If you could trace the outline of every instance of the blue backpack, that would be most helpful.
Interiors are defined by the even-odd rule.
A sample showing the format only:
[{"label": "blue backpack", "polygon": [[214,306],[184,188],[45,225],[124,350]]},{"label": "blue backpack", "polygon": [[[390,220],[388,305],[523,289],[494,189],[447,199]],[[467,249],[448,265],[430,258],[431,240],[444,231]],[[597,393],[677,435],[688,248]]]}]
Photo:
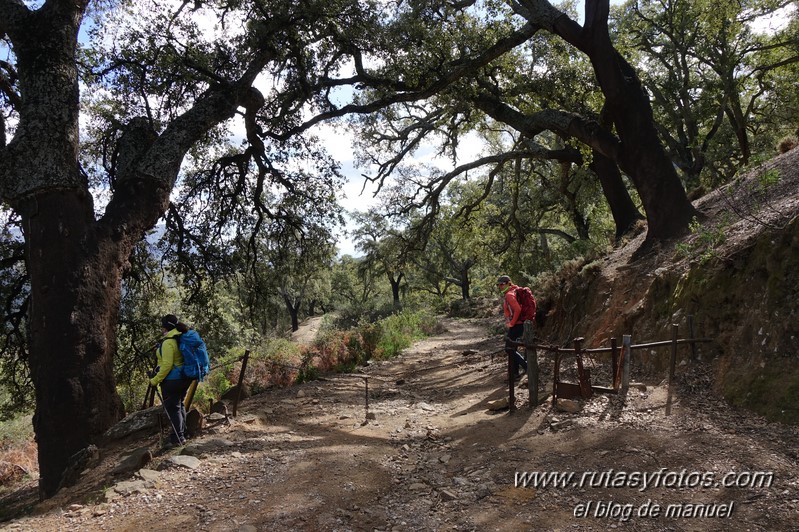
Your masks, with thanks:
[{"label": "blue backpack", "polygon": [[201,383],[209,371],[209,358],[206,345],[196,330],[190,329],[189,331],[174,337],[177,341],[183,360],[182,373],[183,377],[196,380]]}]

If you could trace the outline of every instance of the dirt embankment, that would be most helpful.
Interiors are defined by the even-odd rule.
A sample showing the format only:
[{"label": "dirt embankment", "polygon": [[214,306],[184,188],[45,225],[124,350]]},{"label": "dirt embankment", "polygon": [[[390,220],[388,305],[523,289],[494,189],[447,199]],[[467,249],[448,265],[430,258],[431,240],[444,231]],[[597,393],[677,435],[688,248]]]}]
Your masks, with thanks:
[{"label": "dirt embankment", "polygon": [[[586,347],[607,346],[610,338],[630,334],[635,341],[669,340],[673,323],[679,326],[679,337],[689,337],[688,316],[693,316],[694,336],[713,340],[701,346],[700,360],[713,362],[716,390],[734,404],[750,408],[773,419],[799,424],[799,221],[799,149],[792,150],[695,202],[703,218],[687,238],[654,246],[643,258],[631,260],[644,242],[644,233],[612,252],[605,259],[583,266],[581,270],[563,278],[557,289],[546,295],[552,310],[542,336],[565,346],[576,336],[586,337]],[[669,357],[668,349],[638,352],[635,361],[646,374],[663,374]],[[679,351],[680,361],[689,361],[689,349]]]}]

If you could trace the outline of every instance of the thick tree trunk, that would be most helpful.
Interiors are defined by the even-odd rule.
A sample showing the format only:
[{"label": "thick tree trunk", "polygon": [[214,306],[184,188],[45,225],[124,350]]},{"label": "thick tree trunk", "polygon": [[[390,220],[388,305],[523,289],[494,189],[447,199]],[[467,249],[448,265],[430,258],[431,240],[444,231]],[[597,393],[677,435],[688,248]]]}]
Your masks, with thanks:
[{"label": "thick tree trunk", "polygon": [[122,274],[132,247],[165,211],[185,152],[206,132],[244,107],[249,111],[264,100],[250,85],[273,52],[256,53],[241,80],[205,92],[186,112],[172,120],[160,135],[154,134],[147,119],[133,120],[119,140],[113,194],[103,217],[97,221],[87,183],[78,166],[79,138],[79,88],[75,55],[78,31],[88,0],[66,2],[46,1],[38,10],[30,10],[21,2],[0,2],[0,14],[4,19],[3,31],[12,42],[19,76],[19,96],[12,101],[20,117],[10,144],[0,146],[0,200],[14,208],[21,216],[25,239],[26,261],[31,288],[29,361],[37,402],[34,424],[38,446],[41,494],[48,497],[56,492],[71,456],[98,439],[124,412],[114,384],[113,363]]},{"label": "thick tree trunk", "polygon": [[37,399],[34,426],[37,440],[40,475],[40,492],[43,497],[51,496],[59,488],[62,474],[70,456],[99,439],[104,431],[124,415],[122,403],[115,389],[112,360],[116,348],[115,337],[119,304],[122,265],[119,259],[118,245],[110,241],[100,242],[93,233],[92,202],[79,191],[66,190],[36,194],[21,206],[27,251],[27,267],[31,285],[30,328],[30,368]]},{"label": "thick tree trunk", "polygon": [[462,299],[466,300],[470,299],[470,282],[469,271],[476,261],[472,261],[471,259],[467,259],[459,265],[456,265],[458,278],[456,284],[460,287]]},{"label": "thick tree trunk", "polygon": [[650,103],[635,72],[625,60],[610,47],[591,59],[603,90],[606,96],[611,114],[621,141],[618,159],[619,166],[631,178],[641,198],[648,221],[647,240],[653,240],[673,238],[687,231],[690,222],[698,214],[688,198],[671,161],[661,143],[655,128]]},{"label": "thick tree trunk", "polygon": [[[40,493],[44,498],[53,495],[61,485],[62,476],[71,456],[92,443],[98,442],[106,430],[123,416],[123,406],[116,389],[113,371],[122,277],[131,249],[164,211],[168,197],[168,188],[150,179],[121,179],[104,217],[95,222],[91,198],[86,191],[77,188],[41,191],[18,203],[17,208],[22,217],[26,246],[26,263],[31,285],[30,326],[30,365],[37,401],[34,419],[40,472]],[[139,149],[149,146],[137,135]]]},{"label": "thick tree trunk", "polygon": [[697,213],[689,201],[671,161],[658,137],[649,99],[634,69],[614,48],[610,39],[607,23],[608,11],[608,0],[586,0],[586,22],[583,29],[564,15],[555,20],[554,29],[556,33],[588,55],[593,67],[599,85],[606,99],[606,109],[616,128],[621,144],[618,149],[616,160],[620,167],[632,180],[641,197],[648,222],[648,239],[664,239],[674,237],[686,231],[691,220]]},{"label": "thick tree trunk", "polygon": [[616,164],[596,150],[594,150],[590,167],[598,177],[604,195],[609,205],[616,229],[615,236],[617,240],[633,228],[636,222],[644,219],[635,206],[625,186],[618,168]]},{"label": "thick tree trunk", "polygon": [[741,165],[747,165],[751,157],[751,150],[748,133],[746,127],[746,119],[741,108],[740,98],[737,92],[732,91],[729,104],[725,111],[736,136],[741,154]]},{"label": "thick tree trunk", "polygon": [[460,285],[462,298],[464,300],[470,300],[470,283],[468,278],[468,274],[464,274],[461,281]]},{"label": "thick tree trunk", "polygon": [[393,307],[398,310],[401,309],[400,288],[401,282],[404,275],[405,274],[401,273],[395,278],[392,274],[388,276],[390,283],[392,291],[392,295]]},{"label": "thick tree trunk", "polygon": [[91,198],[77,162],[79,102],[77,67],[74,60],[78,29],[87,1],[68,3],[48,2],[37,11],[23,11],[22,3],[2,6],[9,26],[3,28],[13,40],[19,75],[20,96],[16,104],[20,119],[13,138],[0,156],[0,197],[20,214],[25,238],[26,266],[31,288],[29,311],[29,362],[36,398],[34,425],[38,449],[41,497],[51,496],[57,491],[71,456],[99,439],[105,430],[123,416],[123,407],[115,388],[112,360],[115,349],[115,330],[119,304],[122,263],[118,256],[122,238],[113,241],[98,237]]},{"label": "thick tree trunk", "polygon": [[299,318],[298,316],[302,300],[300,299],[296,300],[296,302],[292,301],[292,299],[285,291],[282,294],[288,312],[290,316],[291,322],[291,328],[293,333],[299,329]]}]

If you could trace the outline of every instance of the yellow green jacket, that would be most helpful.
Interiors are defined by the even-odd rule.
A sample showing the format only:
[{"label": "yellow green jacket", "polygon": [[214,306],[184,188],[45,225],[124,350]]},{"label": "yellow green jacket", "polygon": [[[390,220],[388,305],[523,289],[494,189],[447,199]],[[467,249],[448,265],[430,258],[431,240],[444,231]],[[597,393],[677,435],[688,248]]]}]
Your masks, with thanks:
[{"label": "yellow green jacket", "polygon": [[177,329],[172,329],[164,335],[164,337],[156,351],[158,366],[158,371],[156,375],[150,379],[150,384],[154,386],[158,385],[164,380],[172,380],[182,378],[180,367],[183,365],[183,358],[178,347],[178,340],[170,341],[167,339],[181,335]]}]

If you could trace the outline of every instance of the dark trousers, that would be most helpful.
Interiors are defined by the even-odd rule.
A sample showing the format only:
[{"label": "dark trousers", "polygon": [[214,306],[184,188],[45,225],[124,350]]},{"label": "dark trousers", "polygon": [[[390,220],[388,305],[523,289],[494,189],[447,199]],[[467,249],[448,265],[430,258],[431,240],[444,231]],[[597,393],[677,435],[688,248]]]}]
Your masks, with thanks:
[{"label": "dark trousers", "polygon": [[170,421],[170,441],[174,444],[182,445],[185,441],[186,423],[186,412],[183,402],[191,382],[189,379],[162,380],[161,387],[164,406]]},{"label": "dark trousers", "polygon": [[[521,367],[526,374],[527,368],[527,363],[525,359],[517,350],[516,346],[509,343],[506,339],[505,347],[505,351],[508,355],[513,357],[514,363],[514,372],[518,372],[518,368]],[[518,341],[523,337],[524,327],[523,323],[519,323],[508,329],[507,334],[507,338],[514,341]]]}]

